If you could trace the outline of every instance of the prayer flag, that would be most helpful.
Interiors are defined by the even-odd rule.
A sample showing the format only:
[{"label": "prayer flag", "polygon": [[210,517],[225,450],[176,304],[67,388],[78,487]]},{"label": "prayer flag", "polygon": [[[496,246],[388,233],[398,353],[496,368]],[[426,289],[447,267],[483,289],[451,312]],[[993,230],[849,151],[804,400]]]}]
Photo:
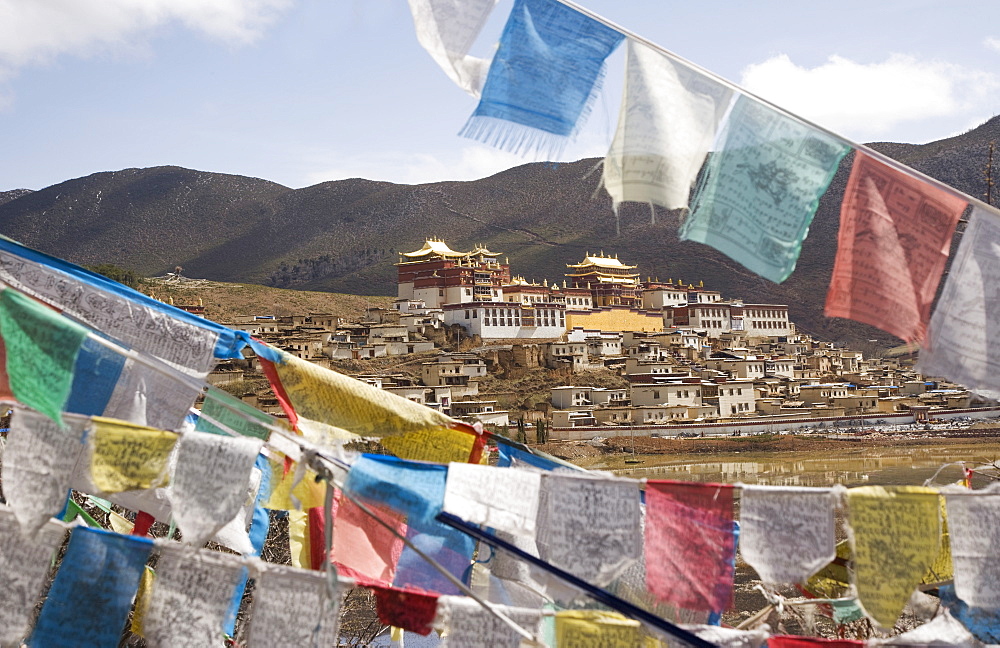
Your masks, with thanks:
[{"label": "prayer flag", "polygon": [[254,341],[252,345],[291,424],[301,430],[305,438],[320,445],[366,437],[380,437],[384,446],[402,458],[446,463],[450,461],[478,462],[483,444],[482,436],[473,433],[472,426],[454,421],[442,413],[331,370],[324,368],[258,342]]},{"label": "prayer flag", "polygon": [[65,429],[61,429],[52,419],[40,413],[19,406],[14,408],[0,470],[4,496],[14,512],[26,535],[33,535],[64,507],[73,479],[74,469],[84,452],[82,439],[89,424],[89,418],[72,415],[64,416]]},{"label": "prayer flag", "polygon": [[[477,602],[468,597],[460,596],[441,596],[437,603],[437,615],[434,622],[434,627],[443,631],[441,648],[518,648],[521,644],[521,635]],[[523,629],[536,635],[542,618],[540,609],[517,608],[501,605],[493,605],[494,609],[498,610]]]},{"label": "prayer flag", "polygon": [[59,646],[63,648],[117,648],[146,563],[153,546],[152,540],[133,536],[125,536],[86,527],[73,527],[67,549],[28,643],[32,646]]},{"label": "prayer flag", "polygon": [[740,501],[740,532],[739,549],[744,559],[753,567],[764,582],[778,584],[803,582],[836,557],[835,536],[834,497],[831,489],[787,487],[754,486],[742,485]]},{"label": "prayer flag", "polygon": [[896,487],[867,486],[847,490],[848,518],[852,533],[854,579],[859,601],[867,616],[884,628],[892,627],[915,589],[938,555],[940,545],[939,494],[932,488],[902,486]]},{"label": "prayer flag", "polygon": [[177,444],[177,460],[168,492],[174,517],[187,543],[200,547],[240,511],[245,502],[247,486],[256,460],[262,446],[262,440],[250,438],[238,438],[193,431],[182,435]]},{"label": "prayer flag", "polygon": [[769,633],[765,624],[764,629],[746,630],[703,624],[683,624],[682,628],[720,648],[760,648],[768,644]]},{"label": "prayer flag", "polygon": [[512,533],[531,535],[535,533],[541,475],[537,472],[451,462],[448,469],[443,509],[469,522]]},{"label": "prayer flag", "polygon": [[981,642],[989,645],[1000,644],[1000,610],[993,608],[982,608],[970,606],[956,596],[954,585],[946,584],[938,588],[939,596],[943,607]]},{"label": "prayer flag", "polygon": [[982,644],[956,619],[946,611],[924,624],[895,636],[885,639],[876,639],[867,644],[873,648],[877,646],[905,646],[909,648],[981,648]]},{"label": "prayer flag", "polygon": [[388,507],[408,516],[411,521],[418,520],[432,521],[441,510],[448,471],[448,466],[407,461],[382,455],[362,455],[352,466],[344,485],[345,491],[363,500]]},{"label": "prayer flag", "polygon": [[538,508],[536,541],[540,558],[582,579],[602,587],[608,584],[642,556],[642,536],[640,526],[640,496],[639,483],[634,480],[555,473],[543,473],[541,485],[541,497]]},{"label": "prayer flag", "polygon": [[590,648],[594,646],[605,648],[633,648],[643,645],[640,621],[629,619],[618,613],[593,610],[564,610],[556,613],[555,620],[556,645],[560,648]]},{"label": "prayer flag", "polygon": [[197,646],[224,646],[223,623],[232,593],[242,576],[242,564],[233,555],[205,550],[192,550],[176,544],[160,546],[155,578],[143,622],[144,637],[150,647]]},{"label": "prayer flag", "polygon": [[146,352],[203,376],[208,374],[216,364],[215,358],[242,358],[240,351],[250,338],[245,332],[235,331],[157,300],[103,276],[62,260],[31,249],[5,238],[0,240],[0,281],[47,303],[87,325],[132,348]]},{"label": "prayer flag", "polygon": [[731,605],[737,540],[733,518],[733,486],[708,483],[689,483],[663,480],[647,482],[646,498],[647,514],[645,533],[647,584],[649,591],[662,601],[685,609],[708,612],[722,612]]},{"label": "prayer flag", "polygon": [[[467,581],[475,544],[469,536],[435,520],[443,504],[448,466],[405,461],[391,457],[364,454],[352,467],[344,487],[346,492],[365,501],[386,506],[407,516],[406,537],[423,552],[433,558],[460,581]],[[443,594],[458,594],[456,586],[432,567],[410,547],[403,547],[392,583],[398,587],[416,588]]]},{"label": "prayer flag", "polygon": [[[391,585],[403,547],[403,541],[366,514],[340,492],[335,499],[332,559],[340,572],[364,584]],[[368,507],[401,536],[406,536],[405,516],[384,507]]]},{"label": "prayer flag", "polygon": [[40,597],[56,553],[65,535],[65,529],[56,525],[45,526],[30,539],[23,534],[13,512],[0,506],[0,576],[3,580],[3,585],[0,589],[0,646],[18,645],[30,629],[30,623],[36,603]]},{"label": "prayer flag", "polygon": [[432,630],[432,626],[437,610],[438,595],[422,592],[374,586],[370,588],[375,596],[376,600],[376,611],[379,618],[382,623],[427,636]]},{"label": "prayer flag", "polygon": [[340,591],[330,592],[326,573],[305,570],[279,565],[266,564],[263,570],[255,577],[256,585],[253,599],[248,644],[249,648],[270,648],[278,646],[334,646],[338,643]]},{"label": "prayer flag", "polygon": [[61,424],[61,415],[70,393],[73,380],[73,369],[81,346],[87,335],[86,329],[27,296],[12,289],[2,289],[0,293],[0,333],[3,337],[6,350],[6,369],[11,390],[18,401],[46,415]]},{"label": "prayer flag", "polygon": [[1000,490],[992,485],[988,490],[972,491],[959,487],[949,487],[943,491],[946,502],[950,534],[951,554],[954,566],[954,583],[956,595],[970,607],[1000,609],[1000,536]]},{"label": "prayer flag", "polygon": [[[160,429],[175,429],[179,427],[200,393],[200,389],[179,380],[173,375],[166,374],[132,358],[127,358],[88,337],[82,346],[75,365],[73,387],[64,411],[117,419]],[[161,362],[148,355],[149,362]]]},{"label": "prayer flag", "polygon": [[445,72],[451,80],[468,93],[478,97],[489,66],[488,60],[469,56],[468,52],[498,0],[408,0],[416,30],[418,41]]},{"label": "prayer flag", "polygon": [[1000,397],[1000,348],[996,343],[995,328],[1000,317],[1000,213],[975,206],[972,212],[930,321],[928,338],[920,350],[918,369],[924,376],[942,376],[976,390],[988,390]]},{"label": "prayer flag", "polygon": [[558,149],[562,139],[575,133],[600,88],[606,59],[624,38],[620,33],[555,0],[516,0],[501,37],[498,49],[490,66],[479,104],[460,134],[509,151]]},{"label": "prayer flag", "polygon": [[968,202],[954,194],[916,178],[857,151],[842,204],[837,253],[825,308],[825,316],[847,318],[872,325],[909,342],[923,340],[932,304],[949,251],[955,227]]},{"label": "prayer flag", "polygon": [[272,430],[268,428],[280,425],[275,417],[270,416],[217,388],[211,387],[207,390],[195,429],[199,431],[222,435],[229,435],[226,431],[216,425],[221,424],[233,432],[246,436],[267,440]]},{"label": "prayer flag", "polygon": [[720,150],[710,156],[692,203],[692,211],[680,229],[680,238],[708,244],[763,277],[777,283],[784,281],[793,271],[821,197],[826,191],[843,157],[850,149],[840,141],[742,94],[737,99],[727,122]]},{"label": "prayer flag", "polygon": [[117,493],[122,491],[155,488],[169,484],[168,459],[178,437],[176,433],[144,427],[120,421],[98,417],[92,417],[93,432],[90,438],[91,450],[91,479],[100,493]]},{"label": "prayer flag", "polygon": [[800,636],[786,635],[776,635],[769,638],[767,644],[768,648],[862,648],[866,645],[864,641],[839,639],[835,640]]},{"label": "prayer flag", "polygon": [[287,471],[284,462],[273,460],[270,463],[270,490],[265,508],[273,510],[306,510],[323,505],[327,486],[324,481],[317,479],[316,473],[301,463],[295,463],[293,469]]},{"label": "prayer flag", "polygon": [[731,101],[733,90],[637,41],[629,40],[625,87],[617,130],[603,166],[603,182],[615,206],[624,201],[647,202],[670,209],[687,208],[691,187],[713,142],[721,120]]}]

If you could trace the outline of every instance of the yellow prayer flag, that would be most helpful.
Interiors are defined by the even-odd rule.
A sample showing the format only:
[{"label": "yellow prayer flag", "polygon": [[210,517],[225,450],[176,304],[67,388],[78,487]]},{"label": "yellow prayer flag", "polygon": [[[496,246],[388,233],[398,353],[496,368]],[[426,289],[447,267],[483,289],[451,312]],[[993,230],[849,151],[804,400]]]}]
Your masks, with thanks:
[{"label": "yellow prayer flag", "polygon": [[271,474],[271,491],[264,508],[275,510],[307,510],[314,507],[323,506],[327,484],[322,481],[317,481],[315,472],[310,469],[306,469],[300,481],[296,485],[295,481],[298,465],[292,465],[286,472],[283,460],[270,460]]},{"label": "yellow prayer flag", "polygon": [[134,528],[134,523],[123,516],[111,510],[108,515],[109,522],[111,527],[114,532],[123,535],[130,535]]},{"label": "yellow prayer flag", "polygon": [[884,628],[891,628],[915,589],[934,562],[940,551],[939,496],[935,489],[920,487],[890,487],[868,486],[848,490],[848,513],[852,534],[854,565],[854,578],[860,604],[870,618]]},{"label": "yellow prayer flag", "polygon": [[291,556],[291,563],[293,567],[305,569],[312,569],[310,536],[308,526],[308,512],[291,510],[288,513],[288,524],[289,544]]},{"label": "yellow prayer flag", "polygon": [[381,442],[384,447],[396,456],[403,459],[432,462],[444,464],[452,462],[468,463],[476,438],[473,434],[457,429],[439,429],[434,431],[422,430],[407,433],[402,435],[383,438]]},{"label": "yellow prayer flag", "polygon": [[141,576],[135,600],[133,613],[130,625],[130,629],[133,633],[144,637],[144,630],[143,628],[144,618],[148,611],[150,601],[150,597],[155,577],[155,573],[150,567],[146,566]]},{"label": "yellow prayer flag", "polygon": [[954,570],[951,553],[950,538],[948,527],[945,499],[943,495],[939,495],[939,512],[941,523],[941,540],[938,554],[929,570],[922,580],[921,584],[928,584],[939,583],[953,579],[954,575]]},{"label": "yellow prayer flag", "polygon": [[112,493],[165,486],[169,482],[168,467],[168,457],[179,436],[175,433],[137,425],[117,420],[100,417],[93,417],[91,469],[92,480],[101,493]]},{"label": "yellow prayer flag", "polygon": [[616,613],[593,610],[572,610],[558,612],[555,616],[556,644],[561,648],[591,648],[596,645],[605,648],[631,648],[644,645],[640,622]]}]

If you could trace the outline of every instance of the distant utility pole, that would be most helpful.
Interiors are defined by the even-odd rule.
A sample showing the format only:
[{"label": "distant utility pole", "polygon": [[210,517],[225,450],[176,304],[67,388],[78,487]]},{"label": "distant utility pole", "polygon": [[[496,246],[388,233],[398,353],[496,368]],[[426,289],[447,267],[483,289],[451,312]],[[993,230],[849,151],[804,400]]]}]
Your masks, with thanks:
[{"label": "distant utility pole", "polygon": [[987,204],[992,205],[992,188],[995,184],[992,176],[993,172],[993,158],[996,141],[990,141],[988,147],[988,157],[984,173],[986,185],[986,191],[985,196]]}]

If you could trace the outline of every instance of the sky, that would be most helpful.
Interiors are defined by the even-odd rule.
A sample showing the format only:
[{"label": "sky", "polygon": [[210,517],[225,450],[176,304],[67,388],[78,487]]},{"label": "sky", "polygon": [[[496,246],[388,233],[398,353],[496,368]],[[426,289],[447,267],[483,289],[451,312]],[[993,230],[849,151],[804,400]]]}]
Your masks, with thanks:
[{"label": "sky", "polygon": [[[263,178],[294,188],[353,177],[413,184],[443,180],[472,180],[537,159],[509,154],[457,135],[477,102],[452,83],[417,42],[407,0],[0,0],[0,190],[44,187],[97,172],[166,165]],[[777,104],[857,142],[886,141],[924,143],[964,132],[1000,112],[1000,2],[891,0],[789,3],[775,0],[579,0],[582,5],[633,32]],[[622,48],[608,60],[608,79],[589,119],[558,161],[603,156],[614,132],[620,101],[624,58]],[[471,53],[484,56],[494,48],[513,0],[501,0]]]}]

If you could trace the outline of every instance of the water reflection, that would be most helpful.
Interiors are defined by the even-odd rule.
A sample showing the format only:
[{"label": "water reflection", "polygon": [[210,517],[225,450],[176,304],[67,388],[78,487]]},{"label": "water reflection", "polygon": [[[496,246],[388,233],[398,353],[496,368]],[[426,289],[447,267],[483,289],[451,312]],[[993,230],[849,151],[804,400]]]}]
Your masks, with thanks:
[{"label": "water reflection", "polygon": [[[604,458],[585,467],[612,471],[618,474],[635,478],[672,479],[691,481],[799,486],[827,486],[840,483],[846,486],[875,485],[920,485],[940,471],[934,479],[936,486],[962,479],[962,466],[945,464],[967,462],[970,466],[991,463],[1000,456],[1000,443],[982,440],[969,444],[871,449],[850,448],[841,452],[806,452],[734,453],[707,455],[637,455],[644,463],[639,466],[626,466],[622,457]],[[973,486],[980,487],[987,485],[984,477],[982,483]]]}]

